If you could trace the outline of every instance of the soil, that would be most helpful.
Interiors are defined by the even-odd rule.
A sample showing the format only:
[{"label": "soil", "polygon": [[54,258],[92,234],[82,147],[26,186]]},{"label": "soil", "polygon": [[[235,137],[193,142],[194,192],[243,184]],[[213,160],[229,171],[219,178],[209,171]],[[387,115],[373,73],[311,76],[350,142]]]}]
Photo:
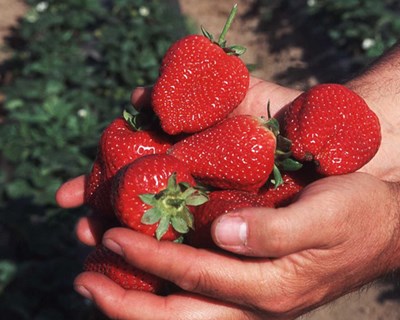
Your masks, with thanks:
[{"label": "soil", "polygon": [[[326,62],[326,54],[321,54],[326,51],[313,47],[315,40],[313,39],[308,43],[304,41],[304,35],[285,28],[277,30],[271,29],[267,30],[260,27],[260,15],[255,8],[256,0],[241,0],[237,1],[227,0],[214,1],[208,0],[179,0],[181,10],[188,18],[191,25],[198,31],[203,24],[211,34],[218,35],[223,27],[226,18],[234,3],[239,3],[239,13],[229,32],[228,41],[232,44],[239,44],[245,46],[247,50],[243,57],[244,61],[249,64],[254,64],[258,67],[251,73],[255,76],[299,89],[303,89],[314,84],[340,78],[341,69]],[[380,281],[357,292],[345,296],[301,318],[312,320],[390,320],[400,319],[400,286],[392,279]],[[16,25],[18,17],[25,13],[27,8],[22,0],[0,0],[0,47],[4,39],[9,33],[11,27]],[[289,45],[281,45],[275,42],[277,34],[290,34],[289,38],[284,36],[285,42],[289,41]],[[0,62],[8,56],[0,51]],[[313,50],[318,51],[318,55],[306,54]]]}]

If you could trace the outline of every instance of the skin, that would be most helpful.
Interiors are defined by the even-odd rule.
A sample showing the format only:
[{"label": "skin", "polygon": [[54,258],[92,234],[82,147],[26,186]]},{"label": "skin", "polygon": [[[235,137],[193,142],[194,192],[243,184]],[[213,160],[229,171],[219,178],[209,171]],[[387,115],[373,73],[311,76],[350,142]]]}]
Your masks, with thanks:
[{"label": "skin", "polygon": [[[264,208],[246,208],[224,215],[214,222],[212,230],[213,240],[226,251],[218,253],[169,242],[162,242],[127,229],[115,228],[106,231],[100,220],[86,217],[78,222],[76,230],[78,238],[85,244],[94,245],[100,241],[110,249],[124,257],[129,263],[171,281],[184,290],[167,296],[158,296],[147,293],[124,290],[104,276],[94,273],[82,273],[75,280],[75,289],[86,297],[93,300],[108,317],[118,319],[293,319],[317,307],[333,300],[399,268],[400,262],[400,212],[399,207],[400,153],[400,111],[397,103],[400,99],[400,48],[396,46],[361,75],[346,84],[359,93],[380,118],[383,138],[381,148],[373,159],[357,173],[321,179],[306,187],[295,202],[287,207],[278,209]],[[280,113],[300,92],[253,78],[248,95],[235,113],[266,114],[266,101],[271,100],[272,114]],[[65,208],[82,205],[84,176],[80,176],[62,185],[56,195],[58,203]],[[132,101],[143,106],[148,100],[150,88],[137,88],[132,93]]]}]

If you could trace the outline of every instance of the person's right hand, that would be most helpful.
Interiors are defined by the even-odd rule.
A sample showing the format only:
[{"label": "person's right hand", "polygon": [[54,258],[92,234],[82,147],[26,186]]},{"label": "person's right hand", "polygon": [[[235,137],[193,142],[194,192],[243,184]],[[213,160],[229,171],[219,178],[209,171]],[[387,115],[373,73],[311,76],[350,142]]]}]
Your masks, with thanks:
[{"label": "person's right hand", "polygon": [[213,236],[217,244],[226,251],[220,252],[193,248],[189,246],[155,239],[126,228],[109,229],[103,236],[102,243],[134,266],[172,282],[183,290],[163,296],[123,289],[101,274],[90,272],[81,273],[75,280],[76,289],[94,302],[108,317],[122,319],[293,319],[313,309],[360,287],[400,267],[400,235],[399,185],[392,183],[387,183],[365,173],[354,173],[345,175],[323,178],[307,186],[299,195],[298,199],[290,205],[279,209],[267,208],[243,208],[220,217],[213,223]]}]

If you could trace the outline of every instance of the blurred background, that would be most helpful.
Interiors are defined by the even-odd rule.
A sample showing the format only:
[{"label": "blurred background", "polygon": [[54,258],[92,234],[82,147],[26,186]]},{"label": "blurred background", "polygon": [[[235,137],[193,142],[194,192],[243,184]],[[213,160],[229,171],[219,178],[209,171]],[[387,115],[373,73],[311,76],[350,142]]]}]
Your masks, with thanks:
[{"label": "blurred background", "polygon": [[[62,210],[55,205],[54,193],[63,181],[89,171],[96,152],[98,138],[105,126],[128,106],[131,88],[152,84],[157,77],[160,60],[171,43],[183,35],[199,32],[200,24],[213,34],[219,33],[233,4],[239,3],[239,13],[227,37],[228,43],[245,45],[248,49],[243,58],[255,76],[300,89],[322,82],[342,82],[356,74],[400,38],[400,3],[396,0],[297,0],[243,0],[239,1],[221,0],[158,0],[0,0],[0,318],[5,320],[34,319],[104,319],[93,306],[75,293],[72,287],[73,279],[80,271],[88,249],[78,243],[74,236],[74,226],[77,219],[84,214],[86,209]],[[395,278],[389,277],[357,293],[350,295],[305,317],[309,319],[349,319],[388,320],[400,319],[400,288]]]}]

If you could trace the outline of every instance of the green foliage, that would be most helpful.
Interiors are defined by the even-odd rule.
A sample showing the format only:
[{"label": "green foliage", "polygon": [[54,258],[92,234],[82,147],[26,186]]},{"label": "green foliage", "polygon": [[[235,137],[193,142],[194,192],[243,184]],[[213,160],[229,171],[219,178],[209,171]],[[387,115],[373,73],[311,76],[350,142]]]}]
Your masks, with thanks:
[{"label": "green foliage", "polygon": [[14,79],[1,88],[6,98],[0,109],[0,166],[0,309],[3,319],[90,319],[88,305],[72,291],[72,280],[81,268],[85,250],[78,245],[73,234],[75,220],[84,213],[84,208],[68,212],[57,208],[54,199],[55,192],[63,181],[89,171],[96,152],[98,138],[106,125],[123,111],[129,103],[130,92],[133,87],[152,84],[158,75],[158,67],[163,55],[172,42],[185,33],[186,27],[174,1],[117,0],[49,0],[45,1],[27,0],[30,10],[20,22],[10,46],[13,52],[12,57],[1,66]]},{"label": "green foliage", "polygon": [[304,32],[304,37],[309,37],[313,39],[319,39],[323,36],[327,36],[338,51],[345,52],[355,62],[363,64],[380,55],[400,38],[400,2],[396,0],[384,0],[380,1],[372,0],[301,0],[297,1],[281,0],[259,0],[258,4],[263,12],[266,21],[272,21],[277,13],[284,11],[288,12],[287,23]]},{"label": "green foliage", "polygon": [[309,1],[305,13],[315,20],[316,24],[322,24],[329,36],[339,48],[343,48],[355,55],[364,55],[367,57],[377,57],[396,42],[400,34],[400,3],[395,0],[376,1],[374,0],[361,0],[319,1]]}]

